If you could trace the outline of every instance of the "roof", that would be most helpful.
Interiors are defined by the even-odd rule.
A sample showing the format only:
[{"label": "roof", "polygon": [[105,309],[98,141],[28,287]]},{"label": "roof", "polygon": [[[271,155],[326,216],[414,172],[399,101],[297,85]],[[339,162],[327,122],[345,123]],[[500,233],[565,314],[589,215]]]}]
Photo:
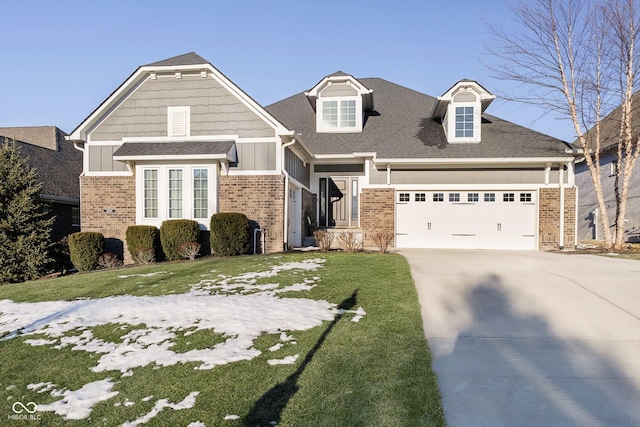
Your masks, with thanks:
[{"label": "roof", "polygon": [[194,52],[190,52],[185,54],[184,54],[173,57],[159,61],[144,65],[144,67],[176,66],[194,65],[209,64],[209,62]]},{"label": "roof", "polygon": [[41,126],[37,127],[24,127],[0,128],[0,137],[16,140],[22,155],[28,158],[29,165],[37,171],[39,179],[43,182],[41,197],[45,199],[78,202],[80,197],[79,184],[79,177],[82,172],[82,153],[74,148],[72,143],[65,140],[66,133],[54,126]]},{"label": "roof", "polygon": [[113,157],[117,160],[141,160],[169,156],[174,159],[183,158],[212,158],[235,161],[235,145],[234,141],[189,141],[185,142],[159,143],[133,142],[129,142],[125,143],[113,153]]},{"label": "roof", "polygon": [[304,94],[300,93],[270,105],[266,109],[290,129],[294,129],[297,136],[315,155],[339,155],[358,153],[376,152],[378,158],[399,159],[419,159],[434,158],[438,159],[483,158],[531,158],[568,157],[564,151],[567,146],[563,141],[487,114],[483,114],[482,131],[482,142],[448,144],[441,123],[429,117],[437,98],[421,93],[379,78],[360,78],[359,82],[373,90],[376,109],[366,114],[362,133],[317,133],[315,115]]},{"label": "roof", "polygon": [[[622,107],[621,105],[616,108],[603,119],[601,121],[600,152],[606,152],[617,146],[620,138],[620,124],[622,112]],[[632,98],[632,137],[636,138],[640,137],[640,92],[635,92]],[[595,143],[595,128],[591,128],[584,134],[590,145]],[[576,146],[580,146],[578,138],[571,143]]]}]

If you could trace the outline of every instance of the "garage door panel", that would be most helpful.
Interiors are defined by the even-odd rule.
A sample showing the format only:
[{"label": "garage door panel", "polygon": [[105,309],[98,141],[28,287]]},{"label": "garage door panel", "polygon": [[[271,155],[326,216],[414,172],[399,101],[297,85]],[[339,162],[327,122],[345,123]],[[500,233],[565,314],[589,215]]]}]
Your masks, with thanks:
[{"label": "garage door panel", "polygon": [[530,250],[536,248],[536,234],[537,208],[535,195],[532,191],[520,192],[511,190],[504,192],[492,190],[488,192],[415,192],[397,192],[397,199],[402,193],[404,202],[397,202],[396,209],[397,246],[401,248],[449,248],[472,249],[519,249]]}]

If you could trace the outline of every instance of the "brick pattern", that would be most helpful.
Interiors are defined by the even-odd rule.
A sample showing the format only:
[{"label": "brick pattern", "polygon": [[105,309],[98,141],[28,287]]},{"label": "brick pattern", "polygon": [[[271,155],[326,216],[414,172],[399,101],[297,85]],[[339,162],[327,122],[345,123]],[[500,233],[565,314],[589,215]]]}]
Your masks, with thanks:
[{"label": "brick pattern", "polygon": [[283,227],[284,215],[284,175],[243,175],[241,176],[220,176],[219,183],[219,212],[237,212],[244,213],[251,220],[257,222],[260,227],[267,229],[266,238],[266,249],[268,253],[279,252],[284,249]]},{"label": "brick pattern", "polygon": [[105,238],[105,251],[118,253],[128,263],[132,262],[130,255],[126,247],[126,240],[125,236],[127,227],[135,224],[135,212],[136,208],[135,193],[135,178],[131,176],[82,176],[80,180],[81,202],[81,219],[82,231],[89,231],[102,233]]},{"label": "brick pattern", "polygon": [[[539,216],[539,250],[557,250],[560,246],[560,188],[542,188],[540,191]],[[565,188],[565,202],[564,215],[565,219],[564,232],[564,249],[574,249],[576,244],[575,240],[576,222],[576,188]]]},{"label": "brick pattern", "polygon": [[364,238],[364,247],[376,247],[371,237],[373,233],[384,231],[395,232],[394,226],[395,214],[395,189],[390,189],[364,188],[361,193],[360,200],[360,223]]}]

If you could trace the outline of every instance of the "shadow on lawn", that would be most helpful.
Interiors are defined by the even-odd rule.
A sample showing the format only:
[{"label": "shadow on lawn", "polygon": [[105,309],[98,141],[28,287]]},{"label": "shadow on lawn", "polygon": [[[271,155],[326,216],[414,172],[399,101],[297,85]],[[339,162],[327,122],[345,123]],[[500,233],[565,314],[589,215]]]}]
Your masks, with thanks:
[{"label": "shadow on lawn", "polygon": [[339,311],[332,322],[328,326],[319,338],[314,346],[307,354],[303,362],[296,371],[289,376],[286,380],[276,385],[262,395],[242,421],[245,426],[252,426],[273,425],[274,422],[279,424],[282,411],[290,400],[298,390],[297,381],[336,324],[342,319],[344,311],[352,309],[356,305],[358,290],[357,288],[349,297],[341,302],[338,307]]}]

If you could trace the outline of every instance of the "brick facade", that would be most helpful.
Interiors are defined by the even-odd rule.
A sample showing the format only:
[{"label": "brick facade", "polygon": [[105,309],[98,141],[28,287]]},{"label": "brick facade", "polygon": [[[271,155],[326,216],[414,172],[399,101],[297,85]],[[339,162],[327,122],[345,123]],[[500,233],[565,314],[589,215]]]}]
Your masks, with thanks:
[{"label": "brick facade", "polygon": [[135,224],[136,207],[135,194],[135,178],[131,176],[82,176],[80,180],[81,204],[81,225],[84,232],[90,231],[102,233],[105,238],[105,251],[117,253],[124,259],[125,263],[132,262],[126,246],[126,240],[125,236],[127,227]]},{"label": "brick facade", "polygon": [[[539,250],[556,250],[560,248],[560,188],[540,188],[539,213]],[[564,199],[565,204],[564,211],[564,249],[574,249],[576,244],[575,238],[576,228],[576,188],[569,187],[564,189],[565,194]]]},{"label": "brick facade", "polygon": [[284,194],[285,188],[284,175],[242,175],[240,176],[219,176],[219,212],[237,212],[244,213],[251,221],[255,221],[259,227],[267,229],[266,238],[266,249],[268,253],[279,252],[284,249],[283,227],[284,221]]},{"label": "brick facade", "polygon": [[391,188],[385,188],[381,189],[375,188],[364,188],[361,193],[360,198],[360,223],[364,238],[364,247],[376,247],[371,237],[375,232],[387,231],[393,233],[395,232],[394,224],[395,218],[395,190]]}]

